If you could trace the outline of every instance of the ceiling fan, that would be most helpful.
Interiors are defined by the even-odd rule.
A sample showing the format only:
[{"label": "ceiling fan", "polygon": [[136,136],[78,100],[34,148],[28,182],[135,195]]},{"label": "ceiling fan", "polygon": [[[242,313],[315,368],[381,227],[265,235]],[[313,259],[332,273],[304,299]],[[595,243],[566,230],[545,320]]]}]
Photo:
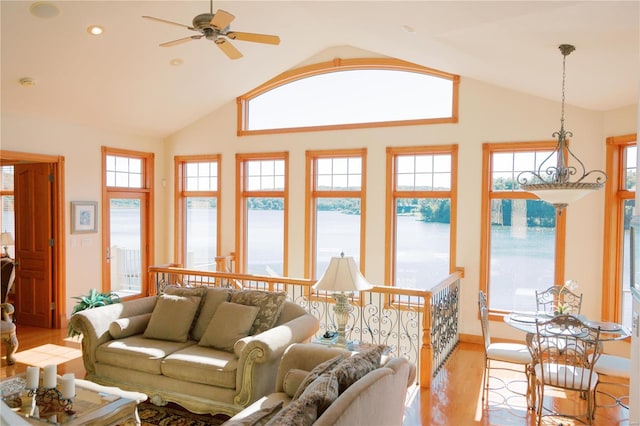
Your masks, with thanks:
[{"label": "ceiling fan", "polygon": [[214,42],[230,59],[238,59],[243,56],[241,52],[230,43],[228,39],[277,45],[281,42],[279,36],[244,32],[231,31],[230,24],[236,17],[230,13],[220,9],[213,13],[213,0],[210,0],[210,12],[200,14],[193,18],[192,26],[182,24],[162,19],[149,16],[143,16],[143,18],[150,20],[179,26],[194,31],[200,32],[200,34],[182,38],[160,44],[161,47],[169,47],[177,45],[193,40],[197,40],[203,37]]}]

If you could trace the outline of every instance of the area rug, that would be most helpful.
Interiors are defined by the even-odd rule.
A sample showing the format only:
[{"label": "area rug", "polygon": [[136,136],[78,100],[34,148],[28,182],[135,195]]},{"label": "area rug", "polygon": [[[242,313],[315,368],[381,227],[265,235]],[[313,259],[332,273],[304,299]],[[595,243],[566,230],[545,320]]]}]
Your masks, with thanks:
[{"label": "area rug", "polygon": [[179,405],[170,403],[163,407],[156,406],[148,402],[143,402],[138,405],[138,411],[141,422],[141,426],[216,426],[221,424],[228,420],[228,416],[220,415],[214,416],[203,414],[196,414],[188,411]]}]

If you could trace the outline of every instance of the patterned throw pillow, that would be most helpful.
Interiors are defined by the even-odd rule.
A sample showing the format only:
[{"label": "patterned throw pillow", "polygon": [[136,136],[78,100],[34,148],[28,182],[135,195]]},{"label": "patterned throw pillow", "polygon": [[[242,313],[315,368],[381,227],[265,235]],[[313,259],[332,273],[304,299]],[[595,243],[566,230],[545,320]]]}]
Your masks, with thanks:
[{"label": "patterned throw pillow", "polygon": [[294,400],[267,423],[267,426],[276,425],[283,425],[308,426],[313,424],[338,397],[338,382],[334,373],[330,371],[319,376],[309,385],[298,399]]},{"label": "patterned throw pillow", "polygon": [[380,367],[382,354],[387,347],[384,345],[377,345],[377,346],[355,354],[341,362],[333,371],[337,378],[339,385],[339,394],[343,393],[349,386],[370,372]]},{"label": "patterned throw pillow", "polygon": [[310,399],[314,401],[317,409],[316,418],[320,417],[324,412],[339,396],[339,386],[336,374],[332,371],[330,371],[321,375],[308,386],[300,397],[301,400]]},{"label": "patterned throw pillow", "polygon": [[230,302],[258,307],[259,311],[249,335],[253,335],[261,333],[270,329],[274,326],[283,308],[286,297],[286,293],[282,292],[273,292],[253,290],[244,290],[232,294]]},{"label": "patterned throw pillow", "polygon": [[310,426],[317,420],[317,410],[316,401],[311,397],[307,397],[303,398],[300,398],[292,402],[269,421],[265,426]]},{"label": "patterned throw pillow", "polygon": [[344,359],[343,355],[339,355],[321,363],[314,367],[300,384],[297,389],[292,399],[294,400],[298,399],[310,384],[317,378],[321,375],[331,370],[335,367],[339,365]]}]

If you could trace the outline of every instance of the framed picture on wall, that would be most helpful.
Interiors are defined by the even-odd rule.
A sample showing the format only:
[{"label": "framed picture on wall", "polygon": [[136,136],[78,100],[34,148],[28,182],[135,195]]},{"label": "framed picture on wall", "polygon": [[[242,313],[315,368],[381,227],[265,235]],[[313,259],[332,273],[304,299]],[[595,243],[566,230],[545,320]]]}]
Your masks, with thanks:
[{"label": "framed picture on wall", "polygon": [[98,229],[98,203],[89,201],[71,201],[71,234],[84,233],[95,233]]}]

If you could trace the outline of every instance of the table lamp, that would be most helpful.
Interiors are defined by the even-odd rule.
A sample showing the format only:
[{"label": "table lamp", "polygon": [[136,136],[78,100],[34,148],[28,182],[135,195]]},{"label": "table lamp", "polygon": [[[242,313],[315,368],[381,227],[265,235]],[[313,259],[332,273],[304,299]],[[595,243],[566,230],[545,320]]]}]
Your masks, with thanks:
[{"label": "table lamp", "polygon": [[2,232],[0,235],[0,244],[3,246],[4,252],[5,257],[9,257],[8,250],[8,245],[14,245],[14,240],[11,233],[9,232]]},{"label": "table lamp", "polygon": [[347,343],[345,335],[345,329],[348,318],[350,307],[348,301],[349,295],[357,291],[369,290],[373,287],[360,272],[352,256],[345,257],[343,252],[339,257],[332,257],[326,270],[322,276],[312,288],[332,293],[336,303],[334,306],[334,314],[336,319],[338,336],[335,346],[347,347]]}]

